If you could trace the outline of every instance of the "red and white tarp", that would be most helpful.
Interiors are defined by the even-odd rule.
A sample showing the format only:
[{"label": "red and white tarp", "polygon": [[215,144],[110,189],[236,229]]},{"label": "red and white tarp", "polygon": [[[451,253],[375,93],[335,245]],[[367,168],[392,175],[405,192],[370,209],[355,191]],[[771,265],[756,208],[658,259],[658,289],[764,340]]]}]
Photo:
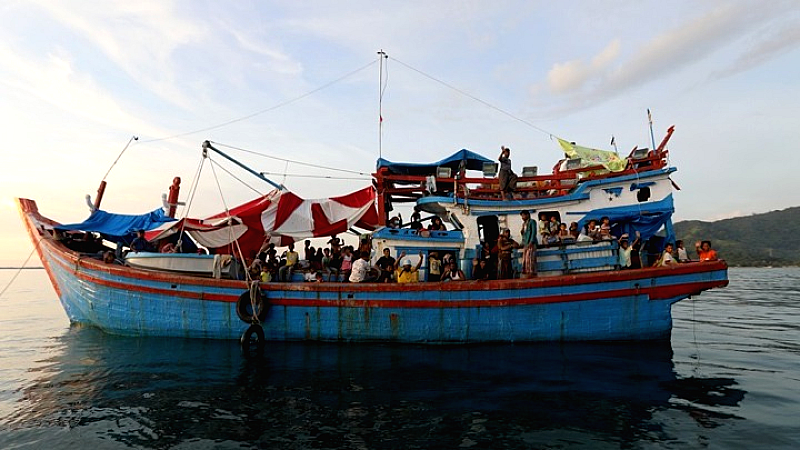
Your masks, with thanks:
[{"label": "red and white tarp", "polygon": [[183,227],[198,243],[219,253],[231,253],[230,244],[237,240],[246,256],[252,256],[267,240],[280,246],[298,240],[341,233],[355,226],[363,229],[372,230],[378,226],[378,218],[375,206],[376,191],[372,186],[342,196],[323,199],[304,199],[287,190],[274,190],[270,193],[224,212],[202,219],[183,219],[177,222],[172,222],[147,232],[145,237],[149,240],[162,239],[176,233]]}]

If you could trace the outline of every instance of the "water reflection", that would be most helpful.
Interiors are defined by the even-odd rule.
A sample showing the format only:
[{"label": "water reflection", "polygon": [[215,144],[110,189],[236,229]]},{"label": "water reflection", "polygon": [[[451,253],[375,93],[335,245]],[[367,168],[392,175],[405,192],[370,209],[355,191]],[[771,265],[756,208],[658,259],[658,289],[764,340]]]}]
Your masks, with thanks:
[{"label": "water reflection", "polygon": [[638,344],[545,344],[460,346],[446,347],[368,344],[268,343],[262,356],[244,358],[235,342],[148,338],[139,339],[110,336],[92,328],[74,327],[59,340],[64,352],[47,360],[33,382],[23,388],[24,405],[4,421],[17,429],[80,428],[82,443],[87,446],[98,439],[147,448],[255,445],[266,448],[515,448],[530,446],[567,446],[577,443],[592,447],[600,441],[613,446],[642,441],[661,441],[671,438],[656,416],[659,411],[672,410],[708,428],[732,416],[718,413],[717,405],[737,405],[745,395],[731,378],[678,378],[674,372],[670,342]]}]

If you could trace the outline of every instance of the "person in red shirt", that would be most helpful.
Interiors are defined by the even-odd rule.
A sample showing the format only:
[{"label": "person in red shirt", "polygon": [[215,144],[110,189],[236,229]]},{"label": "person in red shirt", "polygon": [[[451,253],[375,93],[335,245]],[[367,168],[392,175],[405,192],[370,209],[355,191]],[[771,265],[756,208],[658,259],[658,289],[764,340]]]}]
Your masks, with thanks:
[{"label": "person in red shirt", "polygon": [[719,260],[716,251],[711,248],[711,242],[707,240],[702,241],[698,241],[695,246],[698,256],[701,261],[714,261]]}]

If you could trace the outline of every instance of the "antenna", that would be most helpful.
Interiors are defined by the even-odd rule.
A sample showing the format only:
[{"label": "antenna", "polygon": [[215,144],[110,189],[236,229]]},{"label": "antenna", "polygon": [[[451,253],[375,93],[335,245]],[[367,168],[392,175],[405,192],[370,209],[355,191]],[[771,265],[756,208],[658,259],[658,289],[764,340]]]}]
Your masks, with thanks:
[{"label": "antenna", "polygon": [[[381,50],[377,52],[379,60],[379,158],[382,158],[382,124],[383,120],[382,115],[382,99],[384,91],[383,67],[384,63],[384,59],[388,59],[388,55],[381,49]],[[387,70],[388,68],[388,62],[387,64]]]}]

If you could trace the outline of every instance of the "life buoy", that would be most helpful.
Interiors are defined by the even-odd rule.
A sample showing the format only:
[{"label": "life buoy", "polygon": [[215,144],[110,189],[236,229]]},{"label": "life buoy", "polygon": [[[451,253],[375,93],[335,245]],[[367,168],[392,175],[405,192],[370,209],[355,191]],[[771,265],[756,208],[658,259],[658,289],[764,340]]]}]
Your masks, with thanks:
[{"label": "life buoy", "polygon": [[[257,318],[257,322],[262,322],[266,319],[267,313],[267,300],[265,295],[259,288],[255,296],[255,301],[251,303],[251,295],[250,291],[246,291],[241,294],[237,301],[236,310],[238,317],[243,321],[247,323],[255,323]],[[253,306],[255,306],[255,311],[253,310]]]},{"label": "life buoy", "polygon": [[243,350],[248,351],[252,349],[261,350],[265,347],[265,337],[263,329],[259,324],[251,324],[239,339]]}]

